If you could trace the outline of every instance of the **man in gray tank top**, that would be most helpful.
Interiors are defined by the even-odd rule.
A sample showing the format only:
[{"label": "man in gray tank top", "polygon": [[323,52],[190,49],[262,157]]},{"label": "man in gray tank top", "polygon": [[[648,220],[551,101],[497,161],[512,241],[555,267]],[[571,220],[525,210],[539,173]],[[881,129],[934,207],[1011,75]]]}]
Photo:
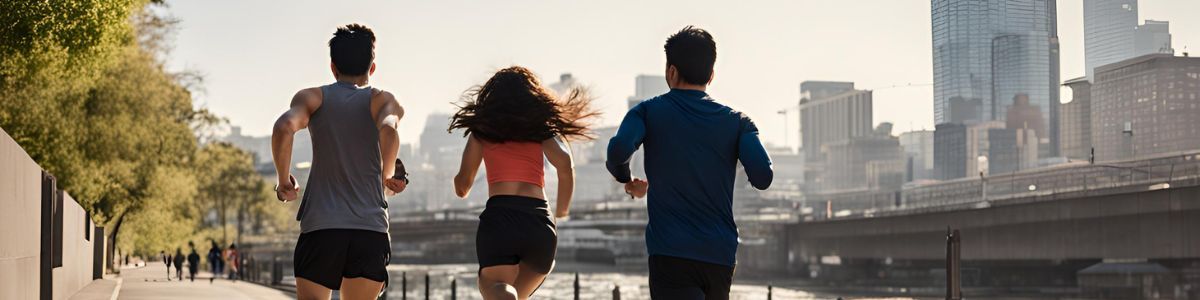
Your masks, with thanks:
[{"label": "man in gray tank top", "polygon": [[272,151],[279,182],[276,189],[278,199],[285,202],[297,200],[301,188],[290,172],[293,137],[297,131],[308,128],[312,140],[313,156],[311,171],[297,217],[301,228],[293,259],[298,299],[330,299],[332,290],[340,290],[341,299],[376,299],[387,281],[387,267],[391,252],[385,196],[404,191],[406,180],[393,178],[399,145],[397,124],[403,115],[403,109],[391,93],[367,86],[369,77],[375,71],[374,56],[375,37],[371,29],[357,23],[339,27],[329,42],[332,72],[336,82],[328,85],[300,90],[291,100],[290,108],[277,120],[272,137]]}]

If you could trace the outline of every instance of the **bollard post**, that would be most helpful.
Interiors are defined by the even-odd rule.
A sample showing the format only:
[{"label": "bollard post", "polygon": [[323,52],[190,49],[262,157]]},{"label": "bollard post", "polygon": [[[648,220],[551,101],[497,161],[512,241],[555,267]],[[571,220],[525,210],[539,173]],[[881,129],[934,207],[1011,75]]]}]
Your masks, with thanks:
[{"label": "bollard post", "polygon": [[273,258],[272,267],[271,276],[272,274],[271,281],[271,285],[277,285],[281,284],[282,278],[282,264],[279,263],[279,259],[277,256]]},{"label": "bollard post", "polygon": [[425,300],[429,300],[430,298],[430,277],[428,273],[426,273],[425,276],[425,289],[424,298]]},{"label": "bollard post", "polygon": [[457,297],[456,292],[457,288],[456,285],[456,278],[451,277],[450,292],[450,299],[452,300],[456,300]]},{"label": "bollard post", "polygon": [[613,298],[611,299],[616,300],[620,300],[621,298],[620,292],[619,285],[614,284],[614,288],[612,294]]},{"label": "bollard post", "polygon": [[767,300],[772,300],[773,296],[773,287],[770,285],[768,285],[768,291]]},{"label": "bollard post", "polygon": [[574,300],[579,300],[580,298],[580,288],[579,273],[575,271],[574,278],[574,282],[573,286],[574,294]]},{"label": "bollard post", "polygon": [[961,292],[960,255],[960,234],[958,230],[951,230],[948,228],[947,236],[946,260],[947,291],[946,300],[962,300]]},{"label": "bollard post", "polygon": [[400,299],[405,300],[407,300],[407,281],[406,272],[402,272],[402,280],[401,285],[402,285],[401,289],[402,293],[401,294],[402,298]]}]

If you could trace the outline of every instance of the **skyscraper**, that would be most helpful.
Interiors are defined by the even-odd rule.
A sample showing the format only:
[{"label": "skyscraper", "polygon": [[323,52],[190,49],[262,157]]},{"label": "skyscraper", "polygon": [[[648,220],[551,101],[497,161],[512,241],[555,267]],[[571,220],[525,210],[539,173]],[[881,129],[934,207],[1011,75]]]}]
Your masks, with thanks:
[{"label": "skyscraper", "polygon": [[935,162],[934,166],[936,178],[942,180],[948,180],[965,177],[967,173],[967,163],[968,159],[967,150],[967,127],[960,123],[944,123],[936,125],[934,133],[934,156]]},{"label": "skyscraper", "polygon": [[935,124],[973,122],[1004,121],[1017,95],[1025,95],[1031,105],[1038,107],[1043,120],[1050,120],[1043,143],[1047,144],[1047,155],[1055,155],[1057,142],[1057,113],[1059,98],[1059,59],[1055,0],[1016,0],[994,1],[968,0],[932,0],[932,18]]},{"label": "skyscraper", "polygon": [[851,82],[850,89],[835,95],[812,99],[802,99],[800,105],[800,115],[802,138],[802,149],[807,161],[816,161],[823,160],[822,147],[829,143],[848,140],[855,137],[868,136],[872,131],[873,106],[872,91],[866,90],[854,90]]},{"label": "skyscraper", "polygon": [[[940,126],[952,132],[935,135],[935,154],[935,167],[941,179],[953,179],[957,176],[975,175],[989,167],[986,146],[989,142],[987,128],[1003,128],[1008,124],[1019,124],[1037,131],[1035,142],[1039,143],[1040,157],[1058,156],[1058,94],[1059,90],[1057,0],[932,0],[931,8],[934,43],[934,120],[936,125],[957,124],[966,127]],[[965,154],[951,154],[949,145],[942,140],[966,140]],[[1013,115],[1023,118],[1017,122],[1005,122]],[[1016,107],[1021,111],[1015,114],[1008,112]]]},{"label": "skyscraper", "polygon": [[1083,2],[1084,9],[1085,63],[1087,77],[1089,81],[1094,81],[1094,72],[1095,68],[1129,58],[1134,56],[1134,37],[1135,31],[1138,26],[1138,0],[1088,0]]},{"label": "skyscraper", "polygon": [[1172,46],[1171,35],[1169,32],[1169,22],[1165,21],[1146,20],[1143,25],[1138,25],[1134,35],[1134,50],[1136,55],[1140,55],[1157,53],[1164,54],[1173,54],[1174,50]]}]

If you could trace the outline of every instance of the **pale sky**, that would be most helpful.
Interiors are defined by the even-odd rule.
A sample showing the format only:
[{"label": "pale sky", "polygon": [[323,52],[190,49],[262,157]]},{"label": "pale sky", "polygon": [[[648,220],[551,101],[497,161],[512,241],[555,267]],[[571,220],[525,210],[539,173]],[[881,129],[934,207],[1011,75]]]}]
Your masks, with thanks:
[{"label": "pale sky", "polygon": [[[756,122],[764,139],[777,145],[786,142],[795,147],[797,115],[793,109],[785,118],[775,112],[797,105],[801,80],[853,81],[859,89],[874,89],[874,122],[895,122],[897,132],[933,128],[932,79],[929,0],[819,0],[737,1],[646,1],[642,0],[564,1],[511,0],[507,1],[246,1],[170,1],[167,11],[182,21],[168,63],[172,70],[190,69],[205,74],[205,92],[197,95],[197,106],[206,106],[252,135],[268,135],[272,124],[298,89],[331,83],[327,42],[336,27],[353,21],[369,25],[377,32],[377,70],[371,84],[396,94],[407,111],[401,128],[402,142],[415,143],[429,113],[450,112],[464,90],[487,79],[494,70],[511,65],[527,66],[539,74],[546,85],[558,80],[559,73],[568,72],[592,88],[605,115],[602,124],[614,125],[622,118],[637,74],[662,75],[665,59],[661,48],[666,37],[686,25],[696,25],[713,33],[718,49],[715,79],[708,92],[720,102],[748,113]],[[1140,19],[1169,20],[1177,55],[1187,45],[1193,53],[1200,51],[1200,0],[1141,0]],[[1082,0],[1059,0],[1058,17],[1063,81],[1084,74]]]}]

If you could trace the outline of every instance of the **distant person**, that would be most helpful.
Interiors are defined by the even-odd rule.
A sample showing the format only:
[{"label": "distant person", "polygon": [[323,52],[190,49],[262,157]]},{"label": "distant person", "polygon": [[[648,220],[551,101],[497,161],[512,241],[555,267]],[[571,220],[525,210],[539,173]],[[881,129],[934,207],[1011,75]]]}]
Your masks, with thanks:
[{"label": "distant person", "polygon": [[[769,187],[773,176],[771,162],[758,136],[758,130],[749,117],[715,101],[705,90],[713,77],[716,49],[712,36],[704,30],[689,26],[669,37],[665,44],[667,82],[671,90],[667,93],[644,101],[630,109],[608,146],[607,169],[632,197],[647,196],[648,223],[645,233],[649,263],[649,290],[653,299],[727,299],[734,272],[738,233],[732,210],[735,174],[739,160],[752,186],[761,190]],[[636,150],[644,145],[646,180],[632,178],[630,170],[630,159]]]},{"label": "distant person", "polygon": [[176,272],[176,278],[181,281],[183,280],[182,274],[183,268],[184,256],[179,247],[177,247],[176,251],[172,258],[173,262]]},{"label": "distant person", "polygon": [[169,281],[171,277],[170,265],[171,267],[171,257],[164,251],[166,250],[160,250],[160,257],[162,261],[166,266],[168,278]]},{"label": "distant person", "polygon": [[392,94],[368,85],[370,77],[376,69],[374,47],[376,37],[370,28],[359,24],[351,24],[338,28],[329,42],[330,70],[336,82],[327,85],[299,90],[292,99],[288,110],[276,121],[272,138],[272,153],[278,177],[277,196],[282,202],[297,200],[300,187],[290,172],[294,134],[298,131],[307,128],[311,137],[313,157],[306,190],[297,215],[301,230],[294,253],[294,266],[298,299],[330,299],[332,290],[340,290],[341,299],[375,299],[381,292],[388,277],[387,269],[391,253],[386,196],[403,191],[408,183],[402,172],[395,172],[399,142],[397,127],[405,112]]},{"label": "distant person", "polygon": [[206,258],[209,263],[210,267],[210,272],[213,274],[210,278],[210,284],[218,277],[223,274],[223,260],[222,251],[219,246],[214,240],[210,240],[211,245],[206,257]]},{"label": "distant person", "polygon": [[590,100],[579,89],[560,99],[543,86],[532,72],[522,67],[510,67],[501,70],[470,94],[452,118],[450,130],[463,129],[467,139],[459,171],[453,181],[458,197],[466,197],[470,192],[481,163],[486,167],[489,199],[481,215],[476,238],[476,249],[479,266],[478,286],[484,299],[529,299],[553,268],[557,244],[556,223],[551,217],[544,190],[544,157],[557,170],[558,182],[555,217],[566,218],[575,183],[571,149],[568,140],[587,137],[588,125],[582,120],[597,115],[589,106]]},{"label": "distant person", "polygon": [[190,281],[194,282],[196,274],[197,274],[200,268],[200,257],[196,251],[195,247],[193,243],[189,242],[190,252],[187,257],[189,273],[189,277]]},{"label": "distant person", "polygon": [[232,242],[223,255],[225,261],[225,265],[228,273],[228,279],[237,280],[239,277],[240,256],[237,250],[236,244],[233,243]]}]

